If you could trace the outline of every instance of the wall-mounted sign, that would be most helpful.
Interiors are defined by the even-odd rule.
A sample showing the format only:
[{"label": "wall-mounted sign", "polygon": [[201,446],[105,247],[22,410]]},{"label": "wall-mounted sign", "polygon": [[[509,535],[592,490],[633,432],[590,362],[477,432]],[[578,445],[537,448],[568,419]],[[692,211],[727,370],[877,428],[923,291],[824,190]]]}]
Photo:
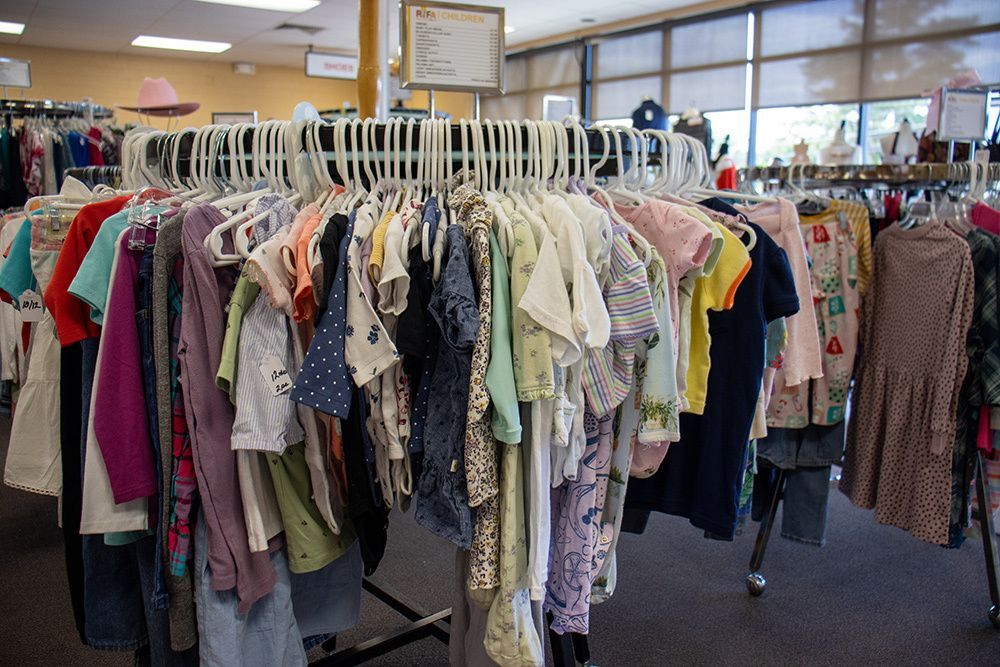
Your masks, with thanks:
[{"label": "wall-mounted sign", "polygon": [[953,89],[943,88],[941,92],[941,101],[939,125],[939,139],[943,141],[976,141],[984,139],[988,121],[988,109],[989,95],[988,91]]},{"label": "wall-mounted sign", "polygon": [[502,94],[504,86],[504,8],[498,7],[404,0],[401,6],[401,82],[403,88],[429,89]]},{"label": "wall-mounted sign", "polygon": [[20,60],[5,58],[0,58],[0,87],[12,87],[31,88],[30,61]]},{"label": "wall-mounted sign", "polygon": [[212,112],[212,124],[223,124],[234,125],[244,123],[256,124],[258,116],[257,111],[249,112]]},{"label": "wall-mounted sign", "polygon": [[305,75],[311,77],[346,79],[353,80],[357,78],[358,68],[358,57],[312,51],[306,51],[305,56]]}]

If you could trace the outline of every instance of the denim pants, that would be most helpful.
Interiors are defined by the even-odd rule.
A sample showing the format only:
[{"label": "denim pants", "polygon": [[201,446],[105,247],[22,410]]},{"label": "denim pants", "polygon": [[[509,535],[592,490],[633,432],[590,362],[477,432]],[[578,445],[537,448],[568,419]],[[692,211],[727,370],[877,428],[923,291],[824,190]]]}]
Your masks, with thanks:
[{"label": "denim pants", "polygon": [[[163,544],[162,522],[158,520],[160,513],[159,507],[164,497],[157,405],[156,376],[152,339],[152,294],[153,246],[145,248],[139,267],[136,290],[136,321],[142,365],[143,387],[145,398],[148,427],[153,450],[153,459],[156,472],[157,496],[149,499],[149,515],[156,518],[153,522],[157,544]],[[157,548],[153,554],[153,585],[150,603],[154,609],[167,609],[169,600],[166,586],[163,549]]]},{"label": "denim pants", "polygon": [[782,503],[782,522],[781,535],[787,539],[818,546],[824,545],[827,521],[831,465],[841,462],[845,438],[845,422],[830,426],[810,425],[802,429],[771,428],[767,437],[758,441],[758,462],[763,461],[754,483],[753,518],[758,521],[766,511],[777,477],[777,469],[785,469],[785,484]]},{"label": "denim pants", "polygon": [[246,616],[237,613],[237,599],[235,590],[215,591],[211,588],[211,574],[207,553],[207,530],[202,512],[199,508],[194,537],[194,557],[195,595],[201,664],[207,667],[285,667],[305,665],[307,661],[302,639],[292,608],[290,577],[284,550],[274,551],[270,557],[277,574],[277,580],[271,592],[255,602]]}]

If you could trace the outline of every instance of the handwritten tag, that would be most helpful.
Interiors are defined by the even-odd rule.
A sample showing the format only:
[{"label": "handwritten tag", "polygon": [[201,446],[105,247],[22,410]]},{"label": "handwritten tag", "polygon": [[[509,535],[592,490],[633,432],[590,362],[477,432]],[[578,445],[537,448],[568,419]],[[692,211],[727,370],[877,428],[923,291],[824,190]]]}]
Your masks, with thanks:
[{"label": "handwritten tag", "polygon": [[292,385],[289,374],[282,361],[277,357],[273,355],[267,355],[263,359],[259,367],[261,373],[267,385],[271,390],[274,396],[280,395],[289,391]]},{"label": "handwritten tag", "polygon": [[38,293],[32,290],[27,290],[19,297],[19,306],[22,322],[38,322],[42,320],[44,309],[43,299]]}]

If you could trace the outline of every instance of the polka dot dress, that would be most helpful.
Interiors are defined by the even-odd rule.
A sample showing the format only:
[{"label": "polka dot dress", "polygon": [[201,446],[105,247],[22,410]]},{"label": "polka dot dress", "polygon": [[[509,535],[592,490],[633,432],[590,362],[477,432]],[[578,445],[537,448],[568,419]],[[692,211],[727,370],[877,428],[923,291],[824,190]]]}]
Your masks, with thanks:
[{"label": "polka dot dress", "polygon": [[967,367],[965,341],[972,314],[974,274],[968,243],[938,223],[929,223],[909,231],[893,225],[880,234],[876,245],[874,278],[863,304],[860,344],[861,357],[852,404],[841,489],[857,507],[874,508],[877,521],[905,529],[919,539],[936,544],[947,544],[951,491],[952,450],[956,425],[956,401]]}]

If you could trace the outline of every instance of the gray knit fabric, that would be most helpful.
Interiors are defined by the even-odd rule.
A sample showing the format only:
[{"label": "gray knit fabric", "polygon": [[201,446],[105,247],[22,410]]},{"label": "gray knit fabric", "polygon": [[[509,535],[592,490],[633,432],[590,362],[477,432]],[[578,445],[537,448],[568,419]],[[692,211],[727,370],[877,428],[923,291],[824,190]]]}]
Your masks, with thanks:
[{"label": "gray knit fabric", "polygon": [[[162,472],[162,491],[159,504],[162,538],[160,547],[165,555],[165,562],[169,562],[167,544],[170,513],[170,493],[173,470],[172,439],[172,412],[169,351],[169,318],[168,287],[175,261],[181,254],[181,236],[183,213],[160,223],[153,258],[152,299],[153,350],[156,373],[156,390]],[[191,573],[189,568],[184,577],[175,577],[167,573],[171,646],[176,651],[186,650],[198,642]]]}]

